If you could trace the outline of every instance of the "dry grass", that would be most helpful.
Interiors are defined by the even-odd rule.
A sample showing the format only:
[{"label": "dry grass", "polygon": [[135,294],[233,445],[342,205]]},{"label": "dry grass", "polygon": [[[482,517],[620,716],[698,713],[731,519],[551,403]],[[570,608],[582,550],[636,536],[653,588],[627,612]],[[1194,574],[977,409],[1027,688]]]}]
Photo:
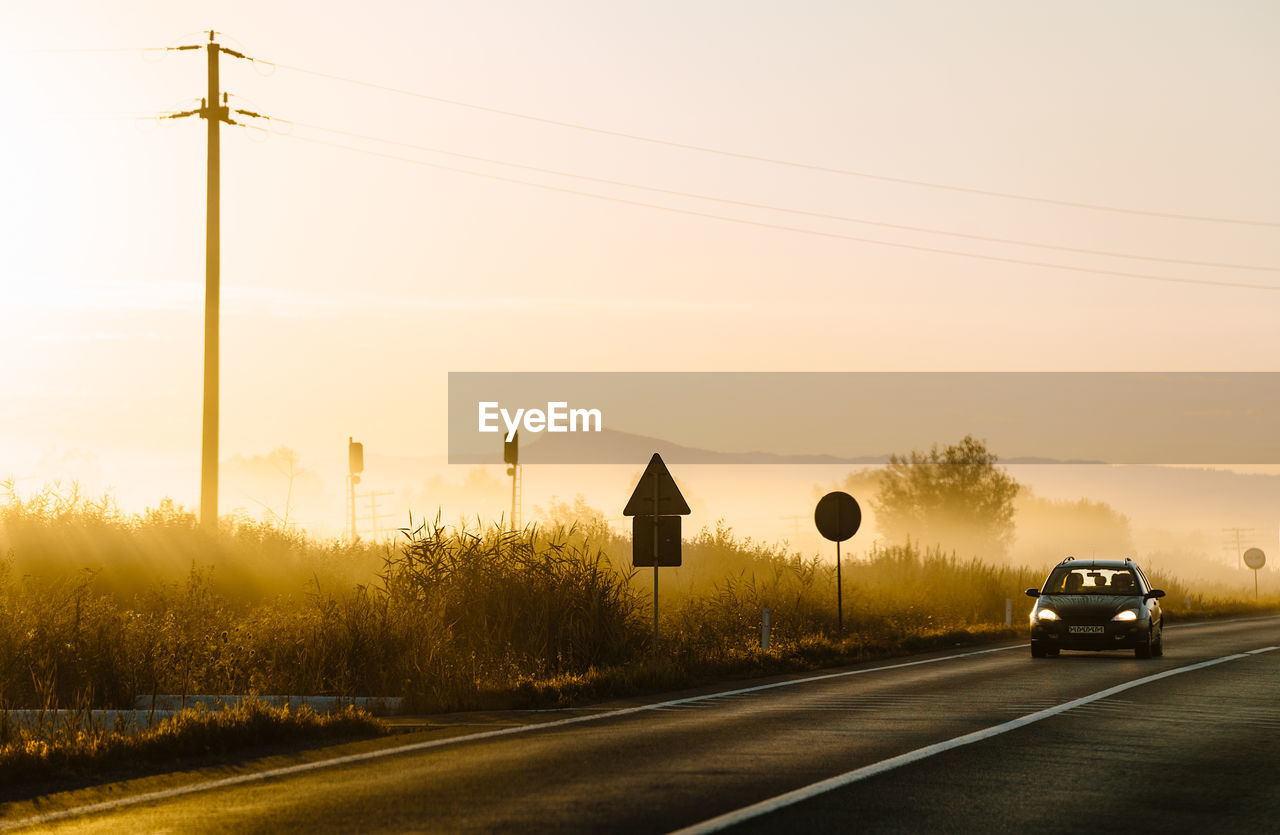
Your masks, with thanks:
[{"label": "dry grass", "polygon": [[187,709],[142,730],[126,728],[122,724],[109,727],[95,724],[87,711],[39,723],[33,727],[18,727],[0,711],[0,785],[6,786],[84,776],[97,776],[108,770],[125,769],[131,771],[159,764],[169,765],[187,758],[233,753],[276,744],[375,736],[385,733],[387,726],[364,711],[350,707],[341,712],[321,716],[308,708],[275,707],[253,699],[219,710]]},{"label": "dry grass", "polygon": [[[601,520],[507,533],[491,526],[468,530],[429,524],[407,530],[397,547],[318,542],[260,525],[225,526],[215,533],[199,529],[191,515],[167,504],[142,516],[125,516],[107,502],[54,492],[0,506],[0,703],[19,708],[131,707],[136,695],[218,693],[405,697],[411,711],[459,709],[495,704],[541,704],[665,689],[715,677],[792,670],[1014,635],[1004,627],[1005,600],[1013,600],[1013,629],[1024,630],[1031,603],[1021,590],[1040,583],[1046,571],[992,565],[909,544],[882,548],[844,565],[845,635],[837,635],[834,566],[777,546],[740,539],[724,526],[704,530],[685,543],[685,567],[663,570],[660,653],[651,646],[650,572],[630,569],[630,539],[612,533]],[[1171,615],[1180,617],[1190,597],[1192,615],[1233,614],[1275,608],[1279,602],[1196,595],[1172,578],[1159,577]],[[758,649],[761,609],[773,611],[772,647],[767,654]]]}]

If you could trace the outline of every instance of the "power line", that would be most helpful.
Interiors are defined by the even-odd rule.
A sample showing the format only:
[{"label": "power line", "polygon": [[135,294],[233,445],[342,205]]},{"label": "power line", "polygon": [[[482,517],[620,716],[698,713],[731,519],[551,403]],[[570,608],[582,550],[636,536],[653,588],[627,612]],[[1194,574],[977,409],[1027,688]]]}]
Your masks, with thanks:
[{"label": "power line", "polygon": [[905,231],[940,235],[978,241],[1045,249],[1064,252],[1192,266],[1270,272],[1280,272],[1280,267],[1264,266],[1170,258],[1034,242],[910,225],[886,222],[739,200],[639,184],[502,160],[383,138],[297,121],[287,121],[293,125],[342,136],[427,152],[607,185],[629,188],[685,198],[696,199],[749,208]]},{"label": "power line", "polygon": [[[229,38],[239,44],[238,40],[219,30],[197,30],[180,36],[166,46],[128,47],[55,47],[18,50],[22,54],[96,53],[158,52],[193,49],[203,49],[204,45],[176,45],[175,41],[183,41],[196,36],[202,37],[211,34]],[[223,47],[222,49],[242,58],[260,63],[270,63],[254,59]]]},{"label": "power line", "polygon": [[[740,152],[615,130],[472,103],[271,61],[255,58],[224,48],[229,53],[257,64],[448,105],[601,135],[744,160],[891,183],[1066,207],[1175,220],[1206,222],[1280,229],[1280,222],[1149,210],[1080,201],[1074,201],[879,174]],[[37,49],[23,51],[27,53],[128,52],[168,51],[200,48],[196,46],[112,48],[106,47]],[[1227,266],[1233,268],[1270,270],[1274,268],[1203,263],[1202,266]],[[1140,256],[1117,255],[1152,260],[1165,260]],[[1053,248],[1048,245],[1025,244]]]},{"label": "power line", "polygon": [[285,134],[284,138],[335,148],[446,171],[621,204],[654,209],[684,215],[718,220],[738,224],[928,253],[948,255],[988,261],[1098,275],[1171,283],[1275,291],[1280,291],[1280,285],[1186,278],[1081,267],[1007,257],[979,254],[926,246],[878,240],[843,234],[746,219],[604,195],[460,168],[302,136]]},{"label": "power line", "polygon": [[79,112],[34,114],[34,118],[76,120],[137,120],[153,118],[158,119],[167,118],[169,111],[104,111],[102,112]]},{"label": "power line", "polygon": [[596,127],[580,123],[554,119],[472,103],[308,69],[292,65],[253,59],[258,62],[299,73],[453,106],[570,129],[646,143],[751,161],[897,184],[1066,207],[1156,218],[1251,226],[1280,229],[1280,222],[1156,211],[1078,201],[1073,201],[885,175],[764,156]]},{"label": "power line", "polygon": [[114,53],[160,51],[171,49],[171,47],[86,47],[82,48],[48,48],[20,50],[22,54],[48,54],[71,53]]}]

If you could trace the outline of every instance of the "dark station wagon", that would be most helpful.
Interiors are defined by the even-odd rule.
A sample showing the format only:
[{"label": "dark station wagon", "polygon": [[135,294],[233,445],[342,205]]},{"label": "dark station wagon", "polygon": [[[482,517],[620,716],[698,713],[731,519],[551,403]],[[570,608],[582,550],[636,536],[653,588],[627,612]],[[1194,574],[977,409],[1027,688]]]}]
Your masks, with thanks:
[{"label": "dark station wagon", "polygon": [[1166,595],[1163,590],[1153,589],[1139,566],[1131,560],[1077,560],[1069,556],[1055,567],[1041,589],[1026,589],[1026,595],[1038,599],[1031,613],[1031,655],[1036,658],[1058,655],[1061,650],[1092,650],[1132,649],[1138,658],[1160,657],[1163,653],[1163,614],[1158,600]]}]

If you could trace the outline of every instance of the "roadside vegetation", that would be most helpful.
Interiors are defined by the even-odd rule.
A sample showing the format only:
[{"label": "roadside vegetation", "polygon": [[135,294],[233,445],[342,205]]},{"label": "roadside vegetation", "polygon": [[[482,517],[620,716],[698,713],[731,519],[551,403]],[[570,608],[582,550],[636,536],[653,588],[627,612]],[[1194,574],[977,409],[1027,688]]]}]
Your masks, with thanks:
[{"label": "roadside vegetation", "polygon": [[[143,707],[158,695],[216,694],[402,697],[409,712],[557,705],[678,688],[727,677],[780,673],[1019,637],[1033,602],[1021,592],[1042,582],[1052,559],[1021,567],[1007,557],[1019,486],[993,472],[996,459],[968,438],[959,446],[903,459],[887,471],[891,487],[869,503],[897,538],[844,561],[844,631],[837,630],[834,564],[780,545],[743,539],[722,524],[702,530],[684,543],[684,566],[662,571],[659,646],[652,638],[652,572],[630,567],[631,542],[580,500],[542,510],[543,522],[512,532],[478,522],[471,528],[416,522],[393,543],[318,541],[282,526],[226,520],[215,532],[199,527],[193,514],[168,502],[141,515],[123,513],[110,501],[56,489],[0,502],[0,709],[73,710],[86,719],[75,726],[52,721],[24,729],[0,716],[0,777],[62,773],[97,762],[222,750],[252,741],[376,733],[378,724],[362,713],[325,717],[251,705],[229,713],[189,712],[141,733],[92,726],[87,710]],[[1163,604],[1171,619],[1273,611],[1280,600],[1253,600],[1148,572],[1168,594]],[[917,542],[917,531],[949,532],[985,558]],[[956,504],[986,501],[977,528],[965,532]],[[1082,503],[1066,510],[1098,516],[1123,533],[1123,516]],[[760,649],[763,609],[772,614],[771,647]],[[1060,514],[1063,509],[1039,504],[1037,513]],[[1006,600],[1012,605],[1012,626],[1005,625]]]},{"label": "roadside vegetation", "polygon": [[[415,711],[555,703],[591,696],[621,695],[729,675],[789,670],[1019,634],[1032,604],[1020,591],[1041,582],[1046,568],[1011,567],[907,543],[876,548],[844,563],[844,635],[836,634],[834,565],[781,547],[740,538],[724,526],[703,530],[684,544],[685,567],[663,570],[659,652],[652,647],[651,572],[630,568],[630,538],[613,533],[589,508],[557,505],[547,513],[554,519],[581,516],[580,524],[531,525],[520,531],[418,524],[393,544],[323,543],[257,523],[204,531],[190,514],[171,506],[139,516],[124,515],[108,503],[62,494],[45,494],[29,502],[14,498],[0,507],[0,702],[10,708],[132,708],[138,696],[208,694],[402,696]],[[1249,612],[1270,605],[1191,590],[1175,578],[1157,576],[1173,618],[1190,606],[1195,615]],[[762,609],[772,610],[771,648],[759,650]],[[1013,600],[1013,630],[1004,627],[1005,599]]]},{"label": "roadside vegetation", "polygon": [[141,768],[169,765],[184,758],[213,756],[275,745],[377,736],[386,732],[386,725],[364,711],[350,707],[334,714],[317,714],[307,707],[296,708],[272,706],[258,700],[247,700],[220,710],[186,709],[143,729],[128,728],[123,721],[108,723],[96,722],[88,711],[64,715],[49,714],[28,725],[12,721],[5,712],[0,712],[0,787],[92,776],[123,769],[133,772]]}]

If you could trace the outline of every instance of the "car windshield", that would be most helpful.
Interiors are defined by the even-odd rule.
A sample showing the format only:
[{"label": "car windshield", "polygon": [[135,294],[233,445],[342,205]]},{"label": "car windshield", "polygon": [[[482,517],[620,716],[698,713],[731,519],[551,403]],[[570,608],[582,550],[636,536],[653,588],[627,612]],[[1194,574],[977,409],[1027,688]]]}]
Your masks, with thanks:
[{"label": "car windshield", "polygon": [[1043,594],[1083,594],[1134,595],[1138,593],[1140,587],[1135,573],[1129,569],[1120,569],[1073,567],[1064,565],[1056,567],[1045,585]]}]

